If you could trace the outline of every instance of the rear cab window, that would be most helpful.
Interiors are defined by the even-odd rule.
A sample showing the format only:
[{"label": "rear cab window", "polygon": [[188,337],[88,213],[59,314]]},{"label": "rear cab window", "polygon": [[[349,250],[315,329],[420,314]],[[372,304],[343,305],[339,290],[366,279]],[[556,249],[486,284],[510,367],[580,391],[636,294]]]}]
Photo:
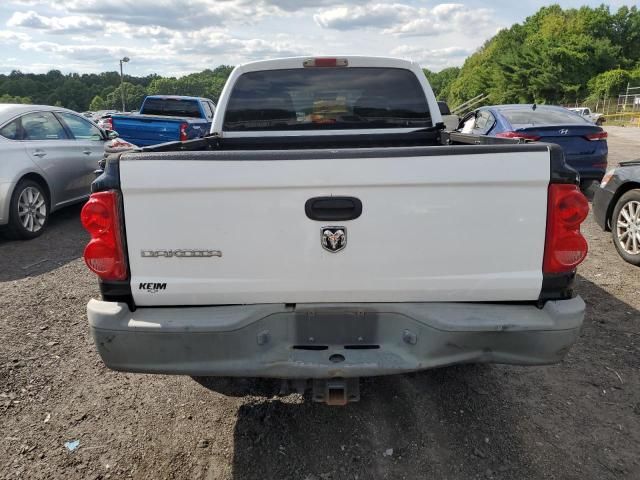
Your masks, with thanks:
[{"label": "rear cab window", "polygon": [[201,118],[202,115],[197,100],[193,99],[159,98],[147,98],[140,113],[148,115],[175,116],[193,118]]},{"label": "rear cab window", "polygon": [[426,97],[418,80],[412,71],[398,68],[352,67],[348,68],[328,68],[267,70],[245,73],[239,77],[231,92],[223,123],[223,131],[270,131],[404,128],[427,128],[433,125]]},{"label": "rear cab window", "polygon": [[530,109],[504,109],[499,112],[514,126],[517,125],[563,125],[574,124],[583,125],[588,122],[579,115],[569,111],[565,111],[558,109],[551,109],[537,108],[536,110]]}]

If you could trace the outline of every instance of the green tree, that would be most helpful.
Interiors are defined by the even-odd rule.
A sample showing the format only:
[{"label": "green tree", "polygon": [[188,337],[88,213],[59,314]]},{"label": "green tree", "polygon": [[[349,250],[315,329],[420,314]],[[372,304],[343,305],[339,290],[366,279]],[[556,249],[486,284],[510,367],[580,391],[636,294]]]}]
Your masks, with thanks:
[{"label": "green tree", "polygon": [[447,99],[449,95],[450,86],[460,73],[460,67],[449,67],[437,72],[432,72],[428,69],[424,69],[424,72],[435,94],[438,99]]},{"label": "green tree", "polygon": [[98,95],[94,96],[90,104],[89,105],[89,110],[91,111],[106,110],[107,106],[106,102],[103,97],[99,96],[101,95]]},{"label": "green tree", "polygon": [[32,103],[32,102],[31,98],[27,97],[13,96],[5,93],[5,94],[0,95],[0,103],[5,104],[28,104]]},{"label": "green tree", "polygon": [[148,88],[149,94],[182,95],[187,95],[205,97],[217,101],[223,87],[232,69],[230,66],[221,66],[213,70],[205,70],[201,72],[195,73],[178,78],[170,77],[159,77],[152,80]]},{"label": "green tree", "polygon": [[135,110],[139,109],[145,96],[147,95],[146,89],[141,85],[135,85],[129,82],[125,82],[113,90],[106,96],[105,102],[106,108],[120,110],[122,107],[122,89],[124,89],[126,109],[129,110]]},{"label": "green tree", "polygon": [[626,88],[632,77],[631,72],[618,68],[617,69],[609,70],[597,75],[588,81],[588,85],[590,96],[596,98],[605,98],[622,93]]},{"label": "green tree", "polygon": [[490,103],[528,102],[547,103],[571,103],[588,95],[591,91],[590,80],[601,73],[637,64],[640,56],[640,47],[635,48],[636,41],[640,41],[640,14],[636,7],[623,7],[613,15],[605,5],[596,8],[562,9],[558,4],[542,8],[523,23],[501,31],[470,57],[465,62],[458,75],[449,88],[448,99],[453,106],[482,93],[488,94]]}]

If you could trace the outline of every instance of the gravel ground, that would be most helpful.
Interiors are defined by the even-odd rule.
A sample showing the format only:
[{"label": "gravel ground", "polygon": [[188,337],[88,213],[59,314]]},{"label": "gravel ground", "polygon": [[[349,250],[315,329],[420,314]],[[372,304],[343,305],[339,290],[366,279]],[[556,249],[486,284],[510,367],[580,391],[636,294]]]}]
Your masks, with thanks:
[{"label": "gravel ground", "polygon": [[[580,268],[577,289],[589,306],[580,340],[561,364],[547,367],[471,366],[444,368],[423,373],[362,380],[362,401],[342,408],[306,403],[298,394],[258,396],[276,385],[248,383],[245,396],[225,396],[186,377],[122,374],[105,369],[95,351],[86,325],[85,304],[98,294],[97,283],[79,258],[87,238],[78,221],[79,207],[72,207],[53,216],[48,233],[31,242],[11,242],[0,238],[0,453],[0,478],[43,479],[243,479],[284,478],[306,480],[390,478],[487,479],[640,479],[640,270],[620,260],[608,235],[600,231],[590,217],[584,229],[590,244],[590,256]],[[610,128],[610,164],[640,157],[640,129]],[[79,439],[79,447],[71,454],[63,443]]]}]

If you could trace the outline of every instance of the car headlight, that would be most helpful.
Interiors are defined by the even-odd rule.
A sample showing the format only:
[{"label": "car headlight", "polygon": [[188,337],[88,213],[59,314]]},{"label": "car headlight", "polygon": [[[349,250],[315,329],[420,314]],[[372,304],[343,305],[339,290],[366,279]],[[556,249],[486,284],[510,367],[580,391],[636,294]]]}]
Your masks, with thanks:
[{"label": "car headlight", "polygon": [[600,186],[603,189],[610,180],[614,174],[615,172],[615,168],[608,170],[603,177]]}]

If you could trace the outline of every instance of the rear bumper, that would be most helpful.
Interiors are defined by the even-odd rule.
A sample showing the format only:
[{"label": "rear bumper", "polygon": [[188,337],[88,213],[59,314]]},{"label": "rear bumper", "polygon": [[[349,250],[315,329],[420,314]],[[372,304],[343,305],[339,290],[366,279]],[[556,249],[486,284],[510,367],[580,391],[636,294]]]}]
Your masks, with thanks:
[{"label": "rear bumper", "polygon": [[611,203],[615,193],[605,188],[599,187],[595,191],[592,206],[593,215],[596,222],[602,229],[606,231],[610,230],[608,223],[608,215]]},{"label": "rear bumper", "polygon": [[567,164],[579,172],[581,182],[588,181],[601,181],[607,169],[608,161],[608,153],[605,151],[585,156],[567,156],[566,159]]},{"label": "rear bumper", "polygon": [[88,305],[88,315],[91,332],[102,359],[109,368],[122,371],[198,375],[286,378],[322,378],[371,376],[415,371],[451,364],[474,362],[537,365],[559,362],[578,337],[583,320],[585,304],[580,297],[569,300],[547,302],[543,309],[527,305],[452,303],[306,304],[295,307],[275,304],[261,305],[178,308],[141,308],[132,313],[126,304],[91,300]]}]

